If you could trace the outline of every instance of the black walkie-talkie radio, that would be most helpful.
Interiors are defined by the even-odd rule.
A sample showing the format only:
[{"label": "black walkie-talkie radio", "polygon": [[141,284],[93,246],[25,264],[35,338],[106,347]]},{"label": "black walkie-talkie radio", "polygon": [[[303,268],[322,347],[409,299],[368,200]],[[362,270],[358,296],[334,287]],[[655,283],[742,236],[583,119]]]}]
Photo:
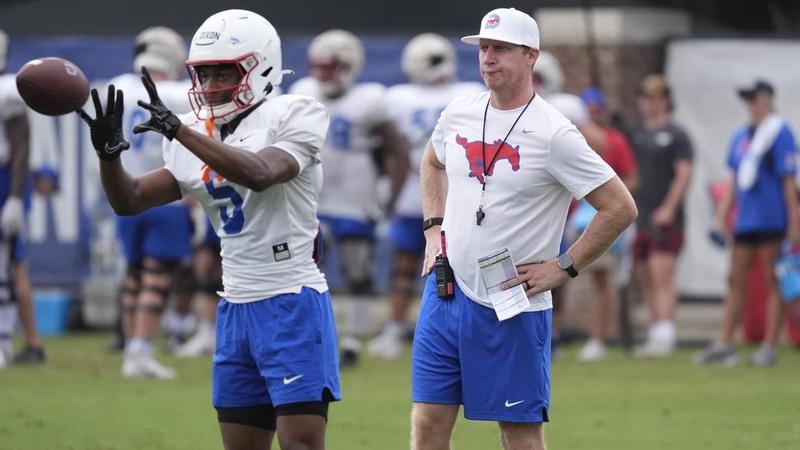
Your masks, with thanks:
[{"label": "black walkie-talkie radio", "polygon": [[454,274],[448,260],[446,246],[445,232],[442,229],[441,234],[441,254],[436,257],[434,263],[434,270],[436,282],[437,297],[444,299],[450,299],[454,297],[455,291],[455,281]]}]

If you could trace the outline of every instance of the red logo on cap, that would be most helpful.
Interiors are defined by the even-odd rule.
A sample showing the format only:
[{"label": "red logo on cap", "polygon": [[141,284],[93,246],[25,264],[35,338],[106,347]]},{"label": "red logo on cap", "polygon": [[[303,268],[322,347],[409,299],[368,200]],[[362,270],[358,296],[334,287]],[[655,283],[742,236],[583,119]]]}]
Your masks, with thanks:
[{"label": "red logo on cap", "polygon": [[485,28],[488,29],[492,29],[497,27],[500,23],[500,18],[497,14],[493,14],[489,16],[488,16],[486,20]]}]

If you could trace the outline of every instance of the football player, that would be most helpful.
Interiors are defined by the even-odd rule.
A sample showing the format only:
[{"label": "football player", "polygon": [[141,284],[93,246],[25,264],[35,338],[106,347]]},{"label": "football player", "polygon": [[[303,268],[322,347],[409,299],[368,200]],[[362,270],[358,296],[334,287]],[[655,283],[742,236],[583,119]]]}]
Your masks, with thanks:
[{"label": "football player", "polygon": [[267,100],[266,95],[283,80],[280,39],[274,27],[262,16],[246,10],[228,10],[210,16],[194,34],[187,63],[192,79],[190,98],[194,113],[178,117],[166,107],[146,69],[141,77],[150,99],[138,103],[150,112],[150,118],[134,128],[134,134],[152,130],[164,136],[164,167],[137,178],[129,175],[118,157],[127,146],[122,129],[123,93],[110,86],[104,108],[96,91],[92,92],[96,113],[94,120],[82,111],[82,116],[90,125],[92,142],[100,158],[101,179],[112,207],[120,214],[136,214],[191,194],[202,205],[221,241],[224,294],[217,311],[216,348],[212,368],[212,403],[217,410],[224,448],[251,449],[269,448],[276,431],[281,448],[322,449],[329,402],[340,399],[336,331],[327,283],[312,256],[318,225],[316,206],[322,184],[320,153],[330,120],[323,105],[308,96],[283,95]]},{"label": "football player", "polygon": [[25,338],[25,347],[12,359],[18,363],[37,363],[45,361],[45,354],[36,328],[32,297],[32,288],[24,258],[23,242],[20,236],[24,227],[24,201],[28,179],[29,149],[29,129],[26,108],[16,89],[15,74],[5,74],[8,39],[6,34],[0,30],[0,370],[8,366],[12,360],[11,336],[14,329],[18,309]]},{"label": "football player", "polygon": [[[125,378],[147,377],[170,379],[175,377],[174,369],[161,365],[154,357],[153,340],[157,332],[173,278],[180,263],[191,255],[191,235],[192,225],[187,205],[180,200],[141,212],[134,216],[119,215],[117,222],[118,235],[122,242],[127,265],[127,273],[122,296],[122,327],[125,338],[125,355],[121,373]],[[161,97],[167,107],[179,113],[190,111],[187,94],[189,83],[180,80],[185,70],[186,46],[182,37],[172,29],[158,26],[146,29],[135,38],[133,68],[136,73],[122,74],[109,82],[126,93],[124,113],[121,119],[124,132],[130,137],[130,150],[121,154],[121,162],[131,177],[137,178],[164,167],[161,138],[154,134],[132,134],[133,126],[144,121],[150,114],[137,104],[137,100],[148,100],[148,95],[137,74],[146,66],[157,85]]]},{"label": "football player", "polygon": [[452,44],[443,36],[432,33],[424,33],[412,38],[402,50],[402,68],[410,83],[392,86],[387,90],[386,101],[390,118],[409,143],[411,168],[395,207],[390,227],[390,236],[395,248],[390,298],[390,317],[380,334],[369,343],[368,350],[372,356],[384,359],[397,359],[402,355],[403,339],[409,331],[406,321],[408,309],[418,280],[419,267],[425,248],[422,209],[419,187],[419,165],[427,142],[441,113],[450,101],[459,96],[472,94],[485,90],[483,83],[456,81],[457,58]]},{"label": "football player", "polygon": [[[308,50],[311,76],[300,80],[291,87],[290,93],[310,95],[324,104],[330,112],[331,123],[323,153],[324,185],[320,198],[319,215],[325,227],[325,235],[335,242],[339,253],[347,293],[352,297],[345,309],[342,338],[342,368],[355,366],[362,345],[361,341],[368,328],[368,309],[364,301],[373,299],[373,255],[375,223],[385,215],[385,211],[391,212],[400,193],[409,165],[407,146],[389,119],[385,87],[377,83],[355,83],[365,63],[365,52],[360,39],[350,32],[342,30],[329,30],[313,38]],[[382,211],[377,193],[379,173],[373,154],[376,148],[391,186],[388,203]]]}]

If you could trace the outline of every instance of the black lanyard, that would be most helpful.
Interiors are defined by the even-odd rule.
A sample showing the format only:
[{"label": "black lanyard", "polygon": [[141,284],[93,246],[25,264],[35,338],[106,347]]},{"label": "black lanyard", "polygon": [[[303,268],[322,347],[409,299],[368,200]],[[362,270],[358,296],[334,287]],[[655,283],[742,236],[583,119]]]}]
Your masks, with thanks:
[{"label": "black lanyard", "polygon": [[487,102],[483,116],[482,137],[482,162],[484,163],[482,168],[483,174],[483,178],[481,196],[478,209],[476,212],[476,223],[479,227],[486,215],[483,210],[483,200],[486,189],[486,185],[488,181],[488,168],[491,167],[500,151],[516,125],[523,115],[535,97],[535,91],[531,98],[527,103],[514,122],[498,148],[498,151],[493,155],[490,163],[486,165],[485,141],[485,133],[486,129],[487,115],[491,99],[491,95]]}]

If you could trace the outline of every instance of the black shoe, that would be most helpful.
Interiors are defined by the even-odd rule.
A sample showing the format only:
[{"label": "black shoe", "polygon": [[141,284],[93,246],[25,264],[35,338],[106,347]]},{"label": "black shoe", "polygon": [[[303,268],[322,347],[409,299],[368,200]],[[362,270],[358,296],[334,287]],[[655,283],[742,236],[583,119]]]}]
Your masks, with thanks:
[{"label": "black shoe", "polygon": [[14,363],[19,364],[40,364],[46,362],[46,356],[43,348],[39,347],[35,347],[25,346],[14,358]]},{"label": "black shoe", "polygon": [[350,350],[342,350],[340,357],[340,369],[347,369],[356,367],[358,364],[358,353],[354,351]]}]

